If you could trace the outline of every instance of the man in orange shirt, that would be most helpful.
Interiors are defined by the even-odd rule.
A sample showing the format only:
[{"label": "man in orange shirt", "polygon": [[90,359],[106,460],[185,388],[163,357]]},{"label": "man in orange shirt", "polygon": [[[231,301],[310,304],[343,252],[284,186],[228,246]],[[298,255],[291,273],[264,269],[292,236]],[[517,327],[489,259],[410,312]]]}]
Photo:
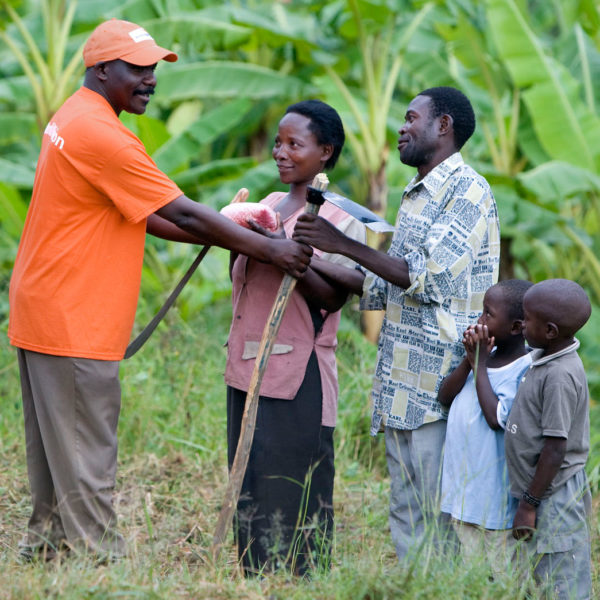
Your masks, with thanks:
[{"label": "man in orange shirt", "polygon": [[311,248],[289,240],[275,240],[240,227],[209,208],[191,200],[153,163],[140,140],[118,120],[121,111],[143,114],[156,85],[155,68],[158,60],[176,61],[178,55],[157,45],[144,29],[132,23],[113,19],[97,26],[82,51],[86,68],[84,84],[53,116],[44,133],[32,197],[10,284],[9,339],[17,349],[21,376],[27,449],[27,461],[33,508],[21,554],[25,557],[52,556],[60,545],[113,558],[124,553],[124,539],[117,533],[112,498],[116,472],[117,444],[116,430],[120,408],[119,362],[123,357],[133,325],[139,289],[146,232],[171,240],[221,246],[272,264],[296,277],[302,276],[310,259]]}]

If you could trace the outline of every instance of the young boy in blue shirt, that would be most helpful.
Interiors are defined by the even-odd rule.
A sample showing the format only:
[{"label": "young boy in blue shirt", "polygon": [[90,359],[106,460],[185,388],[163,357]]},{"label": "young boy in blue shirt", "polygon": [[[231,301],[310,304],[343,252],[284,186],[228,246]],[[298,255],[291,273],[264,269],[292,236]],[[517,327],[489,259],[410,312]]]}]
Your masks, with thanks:
[{"label": "young boy in blue shirt", "polygon": [[577,351],[579,344],[574,335],[590,318],[591,304],[584,290],[575,282],[563,279],[554,279],[538,283],[528,290],[524,299],[524,337],[533,349],[531,366],[519,388],[506,428],[506,457],[512,493],[519,501],[513,525],[513,537],[523,540],[522,548],[531,560],[535,576],[546,598],[588,600],[591,596],[591,564],[588,519],[591,509],[591,497],[584,469],[589,451],[589,395],[585,372]]},{"label": "young boy in blue shirt", "polygon": [[490,287],[484,296],[483,311],[476,325],[466,330],[463,339],[466,355],[461,364],[443,381],[438,394],[439,402],[450,407],[443,464],[441,510],[451,515],[454,528],[461,543],[461,553],[466,560],[486,556],[492,571],[497,577],[508,572],[515,544],[510,534],[517,503],[510,495],[504,452],[504,428],[522,375],[529,367],[531,360],[525,347],[522,329],[524,294],[534,284],[520,280],[507,280]]}]

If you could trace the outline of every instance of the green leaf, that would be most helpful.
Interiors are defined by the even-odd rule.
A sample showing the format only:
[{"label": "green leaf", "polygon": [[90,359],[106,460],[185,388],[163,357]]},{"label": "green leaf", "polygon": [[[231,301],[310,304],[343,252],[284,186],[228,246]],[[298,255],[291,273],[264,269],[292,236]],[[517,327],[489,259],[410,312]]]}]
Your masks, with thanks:
[{"label": "green leaf", "polygon": [[525,113],[525,117],[519,121],[518,144],[522,152],[530,162],[532,166],[537,166],[548,162],[550,158],[545,150],[542,146],[540,141],[536,134],[534,126],[529,115]]},{"label": "green leaf", "polygon": [[145,147],[148,154],[152,155],[154,151],[166,142],[170,137],[164,122],[158,119],[145,115],[136,115],[123,112],[120,116],[122,122],[140,138]]},{"label": "green leaf", "polygon": [[178,168],[184,165],[197,155],[200,149],[214,140],[219,136],[231,131],[241,122],[252,107],[252,101],[243,98],[223,104],[217,108],[203,115],[193,123],[189,124],[184,132],[171,138],[154,153],[153,158],[161,170],[171,174]]},{"label": "green leaf", "polygon": [[548,80],[548,68],[543,51],[539,42],[531,30],[524,17],[513,0],[487,0],[488,10],[488,21],[491,33],[499,53],[504,59],[515,85],[525,87],[537,82],[544,82]]},{"label": "green leaf", "polygon": [[568,71],[546,55],[542,46],[513,0],[487,0],[489,26],[497,48],[516,86],[525,89],[523,96],[528,108],[537,135],[542,145],[552,158],[578,164],[592,170],[600,164],[600,121],[584,104],[579,95],[579,85]]},{"label": "green leaf", "polygon": [[229,12],[233,21],[248,27],[248,31],[252,31],[262,44],[266,44],[272,47],[279,47],[288,42],[292,43],[303,51],[316,47],[316,39],[319,31],[315,17],[303,11],[291,13],[278,3],[273,3],[262,8],[262,11],[257,8],[250,10],[239,7],[229,7]]},{"label": "green leaf", "polygon": [[13,239],[18,240],[23,228],[27,212],[28,207],[26,203],[21,197],[17,189],[0,182],[0,223],[2,227]]},{"label": "green leaf", "polygon": [[[392,20],[401,9],[400,2],[393,3],[395,6],[385,0],[357,0],[356,3],[362,16],[363,20],[367,25],[371,22],[379,27],[379,26],[387,24],[391,18]],[[405,6],[401,8],[408,8]]]},{"label": "green leaf", "polygon": [[202,112],[203,104],[201,100],[191,100],[183,102],[175,107],[169,116],[166,123],[167,131],[173,136],[177,136],[185,132],[190,127],[190,123],[194,123],[200,116]]},{"label": "green leaf", "polygon": [[8,144],[26,139],[37,134],[37,126],[34,114],[18,113],[0,113],[0,144]]},{"label": "green leaf", "polygon": [[275,186],[282,190],[279,180],[276,167],[272,159],[257,165],[243,173],[229,183],[228,198],[232,197],[232,193],[245,186],[250,192],[249,200],[257,202],[261,200],[266,194],[272,191]]},{"label": "green leaf", "polygon": [[157,101],[165,103],[180,100],[200,98],[249,98],[254,99],[282,97],[287,98],[299,98],[305,95],[308,85],[299,79],[285,75],[270,69],[252,64],[222,61],[224,62],[207,62],[184,65],[177,65],[161,70],[156,93]]},{"label": "green leaf", "polygon": [[[115,17],[119,18],[121,14],[120,11],[130,2],[122,0],[84,0],[85,4],[85,10],[76,10],[74,19],[74,23],[79,24],[85,24],[88,28],[91,23],[92,27],[109,18]],[[78,8],[83,8],[81,0]]]},{"label": "green leaf", "polygon": [[227,50],[236,48],[248,41],[253,33],[251,29],[230,23],[209,18],[198,12],[194,12],[179,16],[163,18],[144,22],[144,26],[160,45],[168,47],[178,43],[186,49],[186,53],[191,54],[190,50],[201,51],[209,48],[216,50]]},{"label": "green leaf", "polygon": [[542,202],[550,200],[559,200],[573,196],[577,194],[600,190],[600,176],[588,170],[568,163],[557,161],[551,161],[518,176],[519,181],[531,192],[540,198]]},{"label": "green leaf", "polygon": [[210,163],[193,168],[174,176],[173,180],[180,186],[215,184],[222,180],[227,180],[239,176],[251,167],[255,165],[255,160],[251,158],[237,158],[233,159],[217,160]]},{"label": "green leaf", "polygon": [[7,184],[30,189],[33,188],[33,183],[35,174],[34,170],[20,164],[1,158],[0,159],[0,181]]},{"label": "green leaf", "polygon": [[583,82],[585,93],[586,102],[589,108],[598,115],[600,111],[600,52],[595,46],[592,40],[586,35],[578,23],[574,28],[573,37],[574,56],[571,62],[573,75],[579,80]]},{"label": "green leaf", "polygon": [[26,76],[17,76],[13,77],[0,77],[0,102],[6,102],[21,110],[26,109],[30,109],[34,106],[33,99],[33,95],[29,81]]},{"label": "green leaf", "polygon": [[[554,159],[565,161],[591,169],[600,165],[600,119],[588,109],[578,93],[580,87],[565,70],[557,65],[554,70],[559,73],[562,84],[559,98],[555,80],[537,84],[523,93],[523,98],[528,108],[536,134],[546,152]],[[570,91],[568,86],[572,86]]]},{"label": "green leaf", "polygon": [[502,233],[506,232],[505,228],[517,222],[518,208],[524,201],[518,194],[513,186],[503,183],[499,183],[492,186],[494,196],[496,201]]},{"label": "green leaf", "polygon": [[250,192],[249,201],[257,202],[273,191],[286,189],[280,182],[274,161],[268,161],[258,164],[246,169],[241,169],[236,173],[230,171],[229,175],[234,175],[232,179],[215,181],[215,187],[200,189],[202,196],[200,201],[218,209],[229,203],[236,192],[243,187],[247,188]]}]

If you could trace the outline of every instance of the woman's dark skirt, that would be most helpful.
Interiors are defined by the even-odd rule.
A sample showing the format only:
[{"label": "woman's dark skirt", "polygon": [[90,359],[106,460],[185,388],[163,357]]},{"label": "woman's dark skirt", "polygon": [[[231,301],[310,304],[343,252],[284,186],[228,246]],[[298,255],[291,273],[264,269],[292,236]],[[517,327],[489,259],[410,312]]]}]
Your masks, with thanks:
[{"label": "woman's dark skirt", "polygon": [[[234,528],[241,564],[248,574],[285,567],[299,575],[313,568],[328,568],[334,523],[333,514],[334,452],[333,445],[333,427],[322,426],[322,390],[317,358],[313,351],[308,364],[304,380],[295,398],[291,400],[260,397],[255,433],[235,519]],[[233,463],[241,426],[246,393],[228,386],[227,391],[227,424],[229,469]]]}]

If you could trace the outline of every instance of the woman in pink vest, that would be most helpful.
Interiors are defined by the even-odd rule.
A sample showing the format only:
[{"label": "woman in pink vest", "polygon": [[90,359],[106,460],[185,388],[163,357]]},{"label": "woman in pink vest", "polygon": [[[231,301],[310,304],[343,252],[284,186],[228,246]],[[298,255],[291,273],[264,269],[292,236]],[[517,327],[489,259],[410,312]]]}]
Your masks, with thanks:
[{"label": "woman in pink vest", "polygon": [[[333,529],[334,431],[337,410],[338,388],[335,354],[340,311],[350,292],[361,290],[362,275],[348,258],[333,254],[324,254],[315,249],[311,265],[297,285],[289,302],[262,382],[255,435],[235,519],[235,530],[241,564],[247,574],[286,566],[299,575],[316,566],[328,566]],[[341,118],[331,106],[316,100],[308,100],[289,106],[280,122],[273,150],[281,181],[289,186],[289,192],[273,192],[261,201],[277,211],[285,236],[291,237],[297,218],[304,210],[307,189],[317,173],[335,166],[345,139]],[[239,255],[232,257],[233,315],[228,342],[228,356],[225,377],[227,392],[228,460],[231,467],[237,446],[246,394],[263,330],[284,273],[270,265]],[[364,225],[326,201],[319,213],[347,235],[365,243]],[[336,283],[323,273],[335,274]]]}]

